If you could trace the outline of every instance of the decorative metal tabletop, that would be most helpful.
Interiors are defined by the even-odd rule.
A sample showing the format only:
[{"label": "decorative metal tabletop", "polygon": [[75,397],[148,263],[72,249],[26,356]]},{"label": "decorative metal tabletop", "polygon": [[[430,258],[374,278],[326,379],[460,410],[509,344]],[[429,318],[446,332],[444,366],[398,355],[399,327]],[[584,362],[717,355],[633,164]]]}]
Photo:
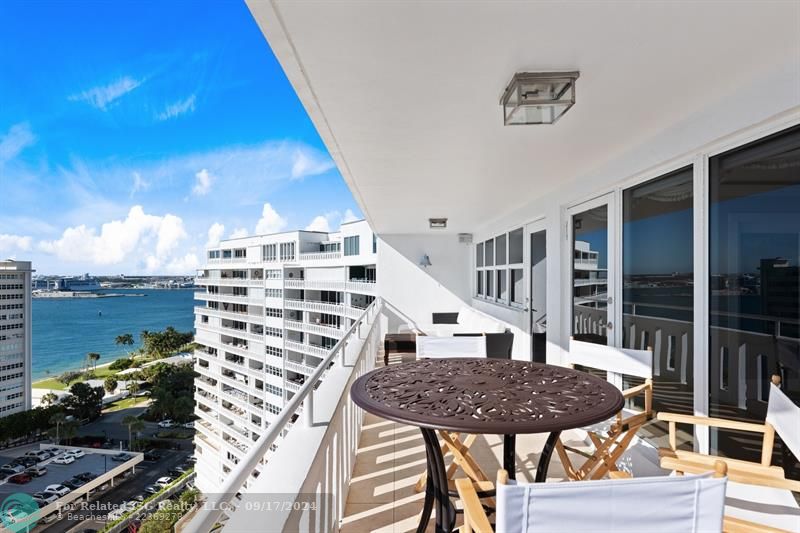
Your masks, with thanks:
[{"label": "decorative metal tabletop", "polygon": [[427,359],[378,368],[358,378],[351,387],[351,397],[356,404],[369,412],[390,420],[426,428],[482,434],[517,434],[559,431],[588,425],[608,419],[623,407],[624,400],[619,390],[610,383],[586,373],[562,367],[522,361],[494,359],[453,358],[449,359]]}]

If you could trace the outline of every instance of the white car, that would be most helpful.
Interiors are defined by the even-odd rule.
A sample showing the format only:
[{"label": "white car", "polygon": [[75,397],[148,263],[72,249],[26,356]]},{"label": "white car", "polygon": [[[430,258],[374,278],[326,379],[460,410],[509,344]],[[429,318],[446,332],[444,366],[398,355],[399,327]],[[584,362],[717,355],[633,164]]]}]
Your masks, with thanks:
[{"label": "white car", "polygon": [[52,461],[53,463],[58,464],[67,465],[72,463],[75,462],[75,458],[73,455],[69,454],[64,454],[64,455],[56,458]]},{"label": "white car", "polygon": [[163,428],[169,428],[173,427],[174,423],[171,419],[165,419],[167,420],[163,420],[158,423],[158,427]]},{"label": "white car", "polygon": [[37,492],[31,495],[36,500],[40,500],[47,504],[51,503],[57,500],[58,498],[54,493]]},{"label": "white car", "polygon": [[181,426],[188,429],[193,429],[195,426],[195,422],[193,421],[182,424],[184,425]]},{"label": "white car", "polygon": [[58,497],[64,496],[70,492],[70,490],[68,487],[58,484],[52,484],[54,485],[49,485],[44,489],[43,493],[49,493],[54,494]]},{"label": "white car", "polygon": [[165,487],[174,481],[174,478],[167,476],[165,476],[160,478],[155,481],[155,484],[161,486],[161,487]]},{"label": "white car", "polygon": [[79,449],[74,449],[69,451],[64,455],[70,455],[77,459],[85,456],[85,452],[83,450]]}]

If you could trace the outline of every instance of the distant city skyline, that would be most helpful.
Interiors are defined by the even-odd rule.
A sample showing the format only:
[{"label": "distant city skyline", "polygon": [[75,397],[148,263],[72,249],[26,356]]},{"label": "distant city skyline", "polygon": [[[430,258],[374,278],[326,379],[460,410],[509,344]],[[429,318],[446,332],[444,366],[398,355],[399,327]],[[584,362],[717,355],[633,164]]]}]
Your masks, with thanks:
[{"label": "distant city skyline", "polygon": [[32,261],[38,274],[191,274],[202,261],[205,247],[225,238],[295,229],[336,230],[341,222],[361,218],[361,213],[244,3],[196,2],[188,11],[183,3],[7,2],[0,4],[2,27],[0,65],[0,185],[4,201],[0,215],[0,257]]}]

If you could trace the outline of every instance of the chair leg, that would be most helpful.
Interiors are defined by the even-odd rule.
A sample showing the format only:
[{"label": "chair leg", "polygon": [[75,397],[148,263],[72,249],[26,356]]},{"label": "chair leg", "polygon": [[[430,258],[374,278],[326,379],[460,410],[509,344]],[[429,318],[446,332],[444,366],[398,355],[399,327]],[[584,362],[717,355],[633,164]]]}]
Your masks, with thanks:
[{"label": "chair leg", "polygon": [[556,443],[556,450],[563,467],[568,477],[572,480],[577,480],[579,479],[576,471],[568,455],[560,438]]}]

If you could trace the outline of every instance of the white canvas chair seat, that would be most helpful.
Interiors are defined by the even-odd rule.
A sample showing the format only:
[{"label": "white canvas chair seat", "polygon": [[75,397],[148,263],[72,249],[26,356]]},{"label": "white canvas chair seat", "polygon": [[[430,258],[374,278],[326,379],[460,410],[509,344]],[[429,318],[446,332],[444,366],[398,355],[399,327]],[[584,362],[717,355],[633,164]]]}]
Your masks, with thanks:
[{"label": "white canvas chair seat", "polygon": [[726,499],[725,516],[743,520],[753,524],[757,524],[791,532],[800,532],[800,506],[791,492],[787,490],[734,482],[729,480],[726,493]]},{"label": "white canvas chair seat", "polygon": [[[551,483],[518,484],[508,480],[505,471],[499,471],[496,489],[496,531],[504,533],[570,533],[574,532],[671,533],[721,533],[727,477],[712,477],[711,473],[692,476],[656,477]],[[456,484],[465,509],[465,532],[490,533],[492,529],[471,485],[459,479]],[[716,467],[719,476],[724,476],[724,464],[720,461]]]}]

